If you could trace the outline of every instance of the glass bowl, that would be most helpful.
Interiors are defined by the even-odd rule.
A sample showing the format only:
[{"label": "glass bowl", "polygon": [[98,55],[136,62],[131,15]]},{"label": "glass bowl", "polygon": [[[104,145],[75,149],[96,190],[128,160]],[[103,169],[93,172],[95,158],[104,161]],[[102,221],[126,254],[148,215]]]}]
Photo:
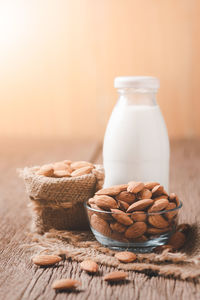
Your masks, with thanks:
[{"label": "glass bowl", "polygon": [[107,211],[90,207],[88,200],[85,205],[89,221],[90,227],[94,235],[98,242],[105,246],[115,250],[127,250],[140,253],[146,253],[151,252],[155,247],[166,244],[170,236],[175,232],[177,224],[179,210],[182,206],[182,202],[180,201],[178,206],[174,209],[164,210],[157,212],[151,212],[151,213],[143,211],[139,212],[125,213],[134,222],[130,225],[125,225],[118,222],[120,213],[116,212]]}]

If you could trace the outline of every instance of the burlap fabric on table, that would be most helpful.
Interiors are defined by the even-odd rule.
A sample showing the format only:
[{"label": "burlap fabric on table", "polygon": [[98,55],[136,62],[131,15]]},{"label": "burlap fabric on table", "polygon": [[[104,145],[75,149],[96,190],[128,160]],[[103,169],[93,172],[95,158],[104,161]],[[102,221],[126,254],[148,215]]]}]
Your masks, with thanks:
[{"label": "burlap fabric on table", "polygon": [[136,262],[127,264],[119,263],[118,260],[114,257],[115,251],[111,250],[100,245],[95,239],[93,235],[90,231],[63,231],[51,230],[43,235],[35,234],[33,233],[29,234],[31,241],[29,244],[23,246],[26,250],[31,252],[32,255],[39,254],[57,254],[72,260],[80,262],[89,258],[95,260],[97,263],[123,270],[141,272],[150,275],[158,275],[175,278],[183,280],[190,280],[199,281],[200,271],[200,225],[196,224],[193,224],[185,248],[180,253],[170,253],[166,251],[161,254],[149,253],[151,254],[138,254]]},{"label": "burlap fabric on table", "polygon": [[83,204],[84,202],[94,195],[95,191],[101,188],[104,180],[104,173],[101,165],[96,165],[91,174],[89,174],[77,177],[63,178],[57,178],[41,176],[34,173],[39,167],[26,168],[19,171],[20,176],[24,179],[27,192],[30,199],[29,207],[32,215],[32,231],[36,231],[39,233],[43,233],[48,231],[53,228],[58,230],[73,229],[84,229],[88,228],[88,222],[85,210]]}]

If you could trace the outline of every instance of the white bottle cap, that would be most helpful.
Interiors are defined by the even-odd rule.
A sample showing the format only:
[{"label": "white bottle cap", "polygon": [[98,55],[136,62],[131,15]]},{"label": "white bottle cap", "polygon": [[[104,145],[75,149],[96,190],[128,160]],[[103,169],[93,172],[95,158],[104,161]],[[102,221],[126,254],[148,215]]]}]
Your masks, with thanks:
[{"label": "white bottle cap", "polygon": [[149,89],[156,90],[160,87],[160,83],[158,78],[149,76],[122,76],[120,77],[116,77],[114,81],[114,87],[117,88],[127,88],[144,89]]}]

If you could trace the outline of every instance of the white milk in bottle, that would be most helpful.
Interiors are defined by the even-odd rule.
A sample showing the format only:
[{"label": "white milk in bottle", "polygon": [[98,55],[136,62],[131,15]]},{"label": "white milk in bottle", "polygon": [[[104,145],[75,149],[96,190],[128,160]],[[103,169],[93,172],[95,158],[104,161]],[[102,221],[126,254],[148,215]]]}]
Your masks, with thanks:
[{"label": "white milk in bottle", "polygon": [[105,180],[104,187],[120,184],[127,183],[132,180],[137,181],[154,181],[158,182],[168,190],[169,170],[169,143],[167,131],[163,117],[159,107],[156,102],[156,93],[159,87],[159,81],[157,78],[141,76],[135,77],[119,77],[115,79],[115,86],[118,90],[119,94],[119,99],[112,113],[109,121],[107,127],[104,140],[103,153],[103,160],[105,171]]}]

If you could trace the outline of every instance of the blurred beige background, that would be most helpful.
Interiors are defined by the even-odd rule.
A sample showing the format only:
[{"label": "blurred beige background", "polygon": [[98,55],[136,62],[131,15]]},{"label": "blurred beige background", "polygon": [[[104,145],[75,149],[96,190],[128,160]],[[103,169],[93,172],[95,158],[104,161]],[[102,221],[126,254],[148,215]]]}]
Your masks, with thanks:
[{"label": "blurred beige background", "polygon": [[161,87],[158,96],[158,101],[166,121],[170,137],[193,137],[200,136],[200,19],[200,0],[194,0],[45,0],[12,1],[6,0],[0,0],[0,136],[29,137],[42,137],[91,138],[102,139],[109,116],[117,99],[117,93],[113,86],[114,77],[122,75],[150,75],[160,77]]}]

